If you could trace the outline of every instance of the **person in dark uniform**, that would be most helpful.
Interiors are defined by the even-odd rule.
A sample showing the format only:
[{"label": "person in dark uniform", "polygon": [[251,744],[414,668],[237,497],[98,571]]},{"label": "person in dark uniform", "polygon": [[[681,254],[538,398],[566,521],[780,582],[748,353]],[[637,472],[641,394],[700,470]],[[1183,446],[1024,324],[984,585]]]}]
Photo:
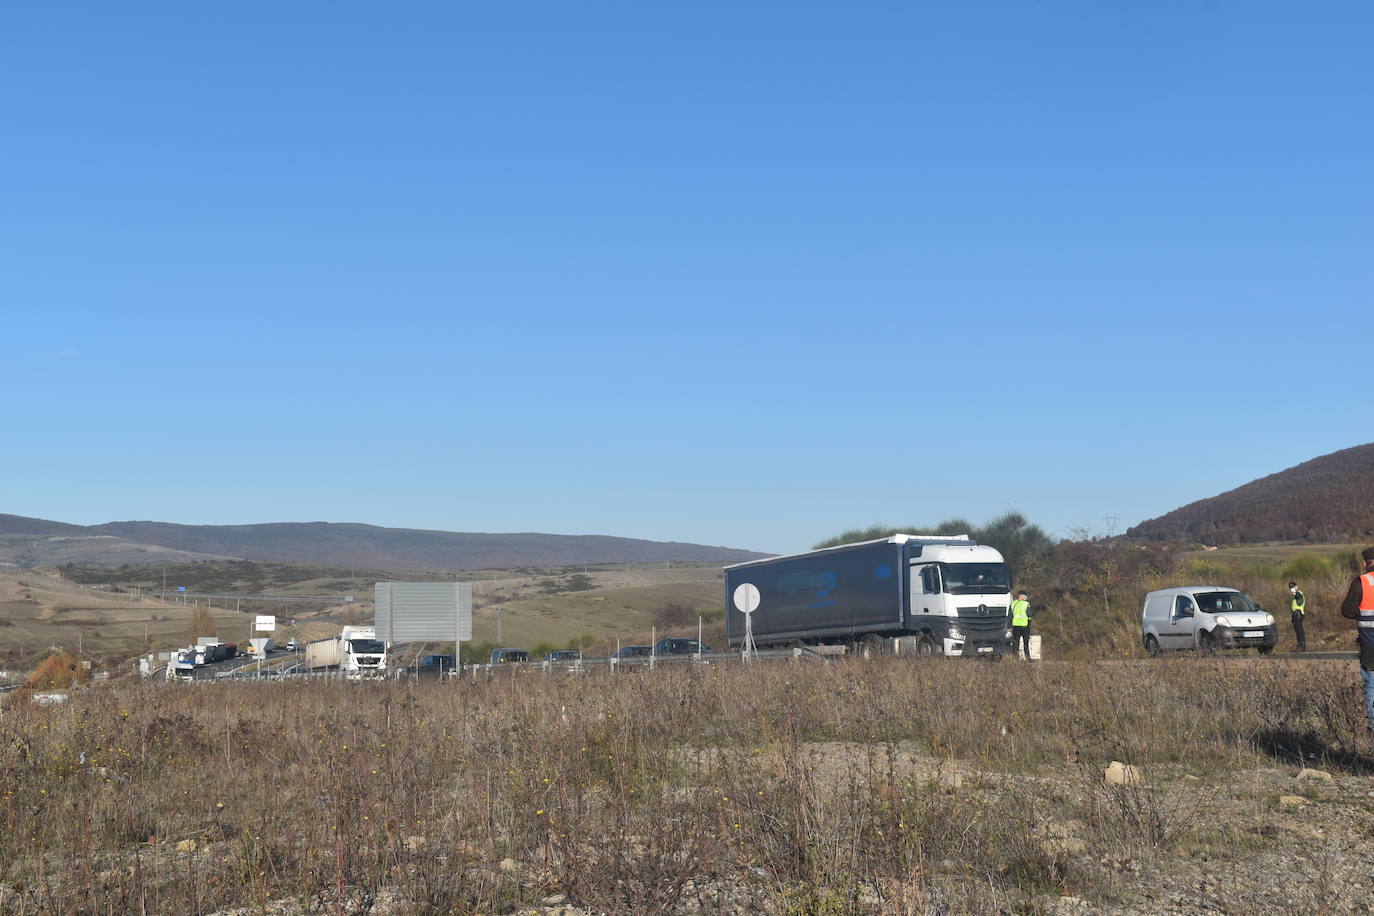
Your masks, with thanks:
[{"label": "person in dark uniform", "polygon": [[1374,732],[1374,546],[1363,550],[1364,571],[1354,578],[1341,605],[1342,616],[1355,621],[1363,688],[1365,710],[1369,720],[1369,728]]},{"label": "person in dark uniform", "polygon": [[1297,644],[1297,652],[1305,652],[1305,594],[1297,588],[1297,582],[1289,581],[1288,586],[1290,594],[1290,600],[1291,622],[1295,633]]}]

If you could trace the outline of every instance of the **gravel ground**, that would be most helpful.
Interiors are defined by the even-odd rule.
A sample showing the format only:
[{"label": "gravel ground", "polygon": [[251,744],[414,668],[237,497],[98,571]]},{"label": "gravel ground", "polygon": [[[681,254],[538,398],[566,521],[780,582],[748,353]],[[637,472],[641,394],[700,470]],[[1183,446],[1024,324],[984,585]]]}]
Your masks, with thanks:
[{"label": "gravel ground", "polygon": [[[1198,777],[1180,769],[1167,773],[1142,773],[1140,786],[1094,786],[1083,770],[1027,776],[988,773],[912,755],[905,763],[939,776],[940,791],[986,793],[1010,791],[1081,804],[1085,795],[1109,801],[1122,792],[1162,813],[1175,832],[1153,848],[1128,850],[1073,818],[1043,821],[1034,838],[1068,864],[1077,879],[1070,896],[1046,894],[1015,904],[954,893],[958,875],[939,875],[923,886],[869,888],[847,912],[870,914],[978,913],[1050,916],[1188,916],[1211,914],[1304,916],[1308,914],[1374,914],[1374,779],[1339,772],[1275,767],[1243,771],[1224,783]],[[807,916],[794,899],[789,906],[770,875],[748,873],[690,881],[672,915],[718,914]],[[496,866],[501,872],[530,875],[530,887],[545,886],[537,903],[496,916],[622,916],[579,907],[565,895],[549,890],[532,865],[506,860]],[[224,910],[217,916],[292,916],[311,912],[282,900],[249,910]],[[406,901],[382,896],[367,909],[374,916],[397,916],[414,912]],[[848,749],[836,744],[826,750],[842,768]]]}]

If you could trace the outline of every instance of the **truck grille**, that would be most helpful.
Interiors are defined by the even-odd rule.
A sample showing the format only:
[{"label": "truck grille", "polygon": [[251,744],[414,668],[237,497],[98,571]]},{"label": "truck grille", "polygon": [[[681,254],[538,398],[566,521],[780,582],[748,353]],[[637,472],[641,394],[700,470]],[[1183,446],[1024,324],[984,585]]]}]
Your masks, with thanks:
[{"label": "truck grille", "polygon": [[1005,607],[988,605],[983,608],[976,606],[956,608],[960,626],[971,632],[985,632],[1004,631],[1008,625],[1008,621]]}]

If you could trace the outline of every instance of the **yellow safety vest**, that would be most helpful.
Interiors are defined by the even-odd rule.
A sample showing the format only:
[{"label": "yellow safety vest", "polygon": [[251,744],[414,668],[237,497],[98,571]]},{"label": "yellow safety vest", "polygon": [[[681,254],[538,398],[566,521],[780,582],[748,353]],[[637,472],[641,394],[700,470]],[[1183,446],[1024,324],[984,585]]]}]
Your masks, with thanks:
[{"label": "yellow safety vest", "polygon": [[1290,603],[1291,611],[1305,616],[1305,595],[1299,590],[1292,598]]},{"label": "yellow safety vest", "polygon": [[1013,601],[1010,606],[1011,618],[1012,627],[1022,627],[1029,626],[1029,615],[1028,611],[1029,605],[1028,601],[1018,599]]}]

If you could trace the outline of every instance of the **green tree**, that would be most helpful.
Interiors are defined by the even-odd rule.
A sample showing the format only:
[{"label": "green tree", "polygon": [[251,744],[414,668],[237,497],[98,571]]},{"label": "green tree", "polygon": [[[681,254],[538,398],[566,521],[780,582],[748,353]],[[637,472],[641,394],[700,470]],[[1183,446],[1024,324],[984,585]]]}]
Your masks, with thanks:
[{"label": "green tree", "polygon": [[878,523],[864,528],[851,529],[813,545],[815,549],[883,538],[900,533],[928,536],[952,536],[967,534],[977,542],[993,547],[1002,553],[1015,580],[1037,576],[1043,571],[1053,546],[1051,539],[1040,526],[1032,523],[1018,512],[1009,511],[980,526],[974,525],[962,517],[948,518],[936,526],[913,525],[898,527]]}]

